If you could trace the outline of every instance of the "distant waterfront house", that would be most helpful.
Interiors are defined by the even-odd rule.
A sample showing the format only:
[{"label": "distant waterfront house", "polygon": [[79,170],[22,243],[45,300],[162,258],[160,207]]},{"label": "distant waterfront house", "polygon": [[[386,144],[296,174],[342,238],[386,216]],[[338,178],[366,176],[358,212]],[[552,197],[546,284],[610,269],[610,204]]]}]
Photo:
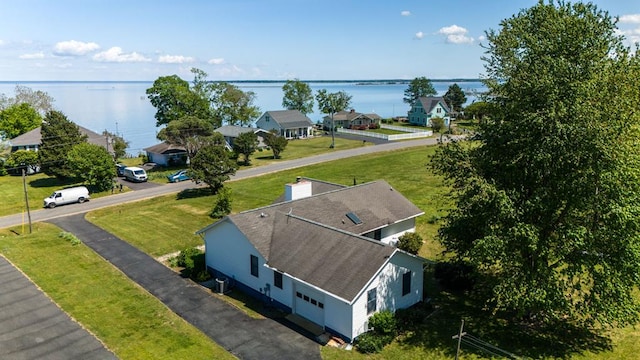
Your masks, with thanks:
[{"label": "distant waterfront house", "polygon": [[[356,112],[353,108],[349,111],[341,111],[334,114],[333,119],[334,127],[339,128],[367,127],[373,124],[380,125],[381,118],[378,114],[372,113],[367,114]],[[331,129],[331,123],[332,119],[330,115],[328,115],[323,118],[323,127],[326,131]]]},{"label": "distant waterfront house", "polygon": [[451,110],[446,103],[443,97],[421,97],[414,102],[408,113],[408,122],[413,125],[418,125],[427,127],[431,127],[431,118],[436,117],[440,117],[444,119],[444,125],[449,126]]},{"label": "distant waterfront house", "polygon": [[[11,147],[11,152],[14,152],[18,150],[38,151],[39,147],[42,143],[41,126],[9,140]],[[110,139],[81,126],[77,125],[81,135],[86,135],[89,143],[105,147],[112,156],[115,154],[112,147],[108,145],[110,143]]]},{"label": "distant waterfront house", "polygon": [[331,333],[350,341],[367,330],[369,317],[382,310],[395,310],[409,307],[423,300],[423,259],[398,249],[393,245],[402,233],[415,231],[415,219],[424,213],[383,180],[348,187],[302,178],[285,186],[285,196],[282,202],[248,211],[230,215],[196,232],[204,237],[206,269],[224,286],[234,286],[251,295],[285,311],[305,318]]},{"label": "distant waterfront house", "polygon": [[279,135],[283,136],[288,139],[297,138],[304,138],[313,136],[313,122],[304,114],[297,110],[279,110],[277,111],[267,111],[257,120],[256,125],[258,128],[269,131],[274,129],[278,131]]},{"label": "distant waterfront house", "polygon": [[257,148],[265,148],[264,138],[268,133],[268,131],[259,128],[247,127],[236,126],[230,125],[226,125],[216,129],[215,131],[221,133],[225,139],[227,149],[232,150],[234,141],[240,134],[247,132],[253,132],[257,135],[259,143]]},{"label": "distant waterfront house", "polygon": [[187,163],[187,153],[184,147],[171,144],[167,142],[163,142],[143,149],[147,155],[148,161],[164,166],[168,166],[183,165]]}]

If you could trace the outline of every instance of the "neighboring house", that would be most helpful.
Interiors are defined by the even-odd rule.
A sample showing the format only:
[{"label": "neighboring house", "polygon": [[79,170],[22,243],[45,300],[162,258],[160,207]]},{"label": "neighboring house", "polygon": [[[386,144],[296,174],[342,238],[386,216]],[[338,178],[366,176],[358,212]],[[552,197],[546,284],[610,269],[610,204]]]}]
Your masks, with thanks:
[{"label": "neighboring house", "polygon": [[442,117],[444,120],[444,125],[449,127],[450,115],[451,112],[443,97],[420,97],[413,103],[411,108],[408,113],[408,122],[413,125],[418,125],[427,127],[431,127],[431,118],[436,117]]},{"label": "neighboring house", "polygon": [[164,166],[168,166],[183,165],[187,163],[188,156],[184,147],[171,144],[167,142],[163,142],[143,149],[147,155],[148,161]]},{"label": "neighboring house", "polygon": [[[381,117],[375,113],[365,114],[356,112],[353,108],[349,111],[341,111],[334,114],[333,121],[335,128],[350,128],[367,127],[372,124],[376,124],[379,126],[381,121]],[[331,130],[331,115],[328,115],[323,118],[323,128],[326,130]]]},{"label": "neighboring house", "polygon": [[257,135],[259,143],[257,148],[265,148],[266,146],[264,139],[268,132],[268,131],[259,128],[245,127],[236,126],[230,125],[225,125],[215,130],[223,135],[225,139],[227,149],[232,150],[234,141],[240,134],[247,132],[253,132]]},{"label": "neighboring house", "polygon": [[383,180],[349,187],[306,179],[285,186],[285,201],[268,206],[228,216],[198,231],[205,241],[205,259],[208,271],[219,281],[236,287],[279,308],[312,321],[331,333],[350,341],[368,330],[368,318],[376,312],[410,307],[423,300],[423,259],[398,249],[392,245],[402,233],[415,231],[415,219],[424,213]]},{"label": "neighboring house", "polygon": [[288,139],[297,138],[304,138],[313,136],[313,122],[304,114],[297,110],[279,110],[277,111],[267,111],[257,120],[256,125],[259,128],[268,131],[277,130],[278,134]]},{"label": "neighboring house", "polygon": [[[41,126],[9,140],[11,147],[11,152],[14,152],[18,150],[25,150],[38,151],[38,149],[41,144],[42,137],[41,132]],[[101,135],[81,126],[77,125],[79,129],[80,134],[87,136],[87,141],[92,144],[99,145],[106,148],[113,157],[114,154],[113,148],[109,144],[112,140],[102,135]]]}]

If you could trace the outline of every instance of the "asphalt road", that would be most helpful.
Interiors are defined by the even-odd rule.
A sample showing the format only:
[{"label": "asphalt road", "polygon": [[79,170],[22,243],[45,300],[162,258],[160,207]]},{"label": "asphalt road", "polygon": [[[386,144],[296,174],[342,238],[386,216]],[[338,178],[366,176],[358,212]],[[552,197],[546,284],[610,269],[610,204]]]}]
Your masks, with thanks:
[{"label": "asphalt road", "polygon": [[[183,190],[203,186],[188,181],[179,183],[174,183],[158,186],[150,186],[137,190],[124,193],[120,193],[91,200],[82,204],[71,204],[50,209],[39,209],[31,211],[31,222],[45,221],[61,217],[73,215],[124,203],[137,201],[173,193],[177,193]],[[344,150],[339,150],[319,155],[274,163],[267,165],[248,169],[240,170],[232,177],[231,181],[254,177],[276,172],[355,156],[415,147],[433,145],[439,140],[435,138],[426,138],[417,140],[394,142],[390,142],[383,144],[363,146],[359,148]],[[0,217],[0,228],[16,226],[28,221],[26,215],[20,214]],[[42,204],[31,204],[34,209]]]}]

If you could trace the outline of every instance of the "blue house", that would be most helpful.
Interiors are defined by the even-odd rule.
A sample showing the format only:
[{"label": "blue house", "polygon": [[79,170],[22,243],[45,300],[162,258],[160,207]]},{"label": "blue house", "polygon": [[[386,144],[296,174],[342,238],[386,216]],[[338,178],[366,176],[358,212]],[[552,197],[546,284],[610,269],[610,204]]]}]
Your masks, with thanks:
[{"label": "blue house", "polygon": [[413,125],[418,125],[427,127],[431,127],[431,119],[435,117],[440,117],[444,119],[444,126],[449,126],[451,111],[443,97],[420,97],[413,103],[411,108],[408,113],[408,122]]}]

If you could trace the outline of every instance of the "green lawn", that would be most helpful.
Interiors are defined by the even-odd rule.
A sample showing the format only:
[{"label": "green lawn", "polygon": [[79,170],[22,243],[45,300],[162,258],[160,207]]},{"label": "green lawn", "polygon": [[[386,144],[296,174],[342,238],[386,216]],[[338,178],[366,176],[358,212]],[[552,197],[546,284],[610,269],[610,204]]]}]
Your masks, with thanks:
[{"label": "green lawn", "polygon": [[142,289],[109,263],[83,244],[73,246],[70,242],[59,237],[60,230],[53,225],[42,223],[36,223],[33,234],[18,236],[8,229],[0,230],[0,253],[12,262],[31,279],[61,308],[95,335],[121,359],[139,360],[144,359],[231,359],[235,358],[198,330],[171,311],[157,299]]}]

